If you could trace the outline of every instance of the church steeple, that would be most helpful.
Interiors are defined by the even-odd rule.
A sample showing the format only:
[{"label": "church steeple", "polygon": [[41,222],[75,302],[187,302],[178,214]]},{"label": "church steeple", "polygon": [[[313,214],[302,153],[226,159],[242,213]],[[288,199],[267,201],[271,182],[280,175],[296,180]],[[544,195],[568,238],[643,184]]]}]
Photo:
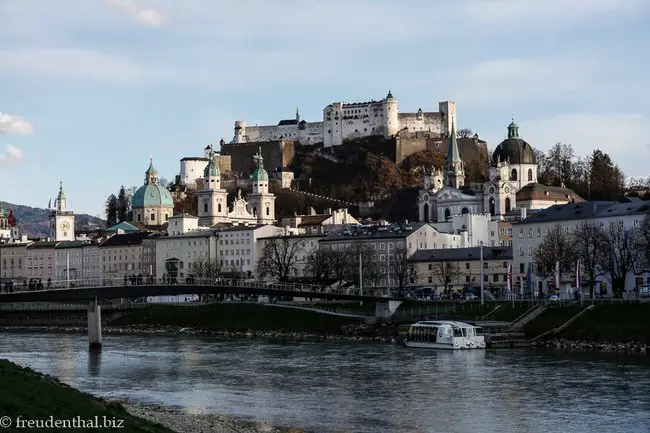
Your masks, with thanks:
[{"label": "church steeple", "polygon": [[464,184],[464,180],[465,176],[464,171],[464,166],[459,152],[455,128],[452,122],[452,127],[449,142],[447,157],[445,163],[445,173],[446,185],[456,188],[461,188]]},{"label": "church steeple", "polygon": [[152,158],[150,158],[150,164],[145,174],[145,185],[150,184],[156,184],[158,183],[158,179],[157,172],[153,166]]},{"label": "church steeple", "polygon": [[296,121],[299,122],[300,122],[300,116],[298,106],[296,108]]},{"label": "church steeple", "polygon": [[518,125],[514,122],[514,117],[513,117],[511,122],[508,127],[508,138],[519,138],[518,129],[519,129]]},{"label": "church steeple", "polygon": [[66,197],[64,192],[63,185],[62,181],[60,181],[60,186],[58,194],[56,200],[56,206],[57,210],[61,211],[66,209]]}]

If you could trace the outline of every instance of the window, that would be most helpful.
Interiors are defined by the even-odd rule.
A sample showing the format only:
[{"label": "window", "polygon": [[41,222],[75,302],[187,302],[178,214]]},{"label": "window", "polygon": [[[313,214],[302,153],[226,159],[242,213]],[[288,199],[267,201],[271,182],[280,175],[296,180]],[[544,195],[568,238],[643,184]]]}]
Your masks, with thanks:
[{"label": "window", "polygon": [[513,231],[512,227],[508,227],[507,229],[507,233],[508,235],[512,235]]},{"label": "window", "polygon": [[465,279],[466,283],[469,283],[470,281],[470,276],[466,276]]},{"label": "window", "polygon": [[504,235],[505,231],[504,227],[500,227],[499,229],[499,233],[500,235]]},{"label": "window", "polygon": [[218,203],[217,208],[217,210],[220,214],[222,210],[222,206],[221,203]]},{"label": "window", "polygon": [[505,213],[510,212],[511,208],[511,201],[509,197],[508,196],[505,200]]},{"label": "window", "polygon": [[432,283],[433,281],[433,279],[430,275],[428,278],[428,283]]},{"label": "window", "polygon": [[465,267],[466,269],[470,269],[470,263],[467,262]]},{"label": "window", "polygon": [[503,263],[503,268],[507,268],[508,266],[508,264],[505,260]]},{"label": "window", "polygon": [[493,274],[493,282],[498,282],[498,278],[499,274]]},{"label": "window", "polygon": [[528,172],[528,181],[531,182],[533,181],[533,173],[532,169],[529,169]]},{"label": "window", "polygon": [[524,237],[524,230],[522,227],[519,231],[519,237],[522,238]]},{"label": "window", "polygon": [[266,208],[266,215],[269,216],[270,214],[270,208],[268,205]]},{"label": "window", "polygon": [[519,248],[519,254],[520,256],[524,256],[524,248],[525,247],[521,246]]},{"label": "window", "polygon": [[151,216],[150,220],[152,221],[152,222],[156,220],[155,215],[155,213],[152,213]]},{"label": "window", "polygon": [[528,238],[532,238],[533,234],[533,232],[532,228],[529,228],[528,231]]},{"label": "window", "polygon": [[520,263],[520,267],[519,272],[523,274],[525,271],[525,265],[524,263]]},{"label": "window", "polygon": [[487,279],[490,277],[486,274],[483,275],[483,280],[484,282],[488,282],[489,280]]},{"label": "window", "polygon": [[541,227],[539,227],[536,229],[537,233],[537,237],[541,237],[542,233]]},{"label": "window", "polygon": [[517,178],[517,170],[515,169],[513,169],[511,173],[511,180],[515,181],[519,180]]},{"label": "window", "polygon": [[533,255],[533,247],[529,245],[528,248],[528,255],[531,256]]}]

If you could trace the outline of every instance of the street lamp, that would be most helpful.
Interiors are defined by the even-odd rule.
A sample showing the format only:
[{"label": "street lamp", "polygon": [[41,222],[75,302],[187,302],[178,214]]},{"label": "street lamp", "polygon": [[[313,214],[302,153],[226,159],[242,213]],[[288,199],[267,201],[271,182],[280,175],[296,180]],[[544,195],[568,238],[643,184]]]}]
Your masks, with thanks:
[{"label": "street lamp", "polygon": [[481,304],[482,306],[485,302],[485,297],[483,294],[484,285],[483,282],[484,277],[483,276],[483,241],[481,241],[481,248],[480,246],[481,252]]}]

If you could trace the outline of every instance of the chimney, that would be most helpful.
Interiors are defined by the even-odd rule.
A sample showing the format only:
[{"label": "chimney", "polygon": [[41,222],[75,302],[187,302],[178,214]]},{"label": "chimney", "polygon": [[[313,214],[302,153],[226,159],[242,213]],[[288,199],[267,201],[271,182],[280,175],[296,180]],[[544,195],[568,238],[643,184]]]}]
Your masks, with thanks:
[{"label": "chimney", "polygon": [[521,213],[521,220],[523,220],[527,218],[527,209],[525,207],[521,207],[520,211]]},{"label": "chimney", "polygon": [[324,213],[324,214],[329,215],[333,214],[332,213],[332,209],[330,208],[325,208]]}]

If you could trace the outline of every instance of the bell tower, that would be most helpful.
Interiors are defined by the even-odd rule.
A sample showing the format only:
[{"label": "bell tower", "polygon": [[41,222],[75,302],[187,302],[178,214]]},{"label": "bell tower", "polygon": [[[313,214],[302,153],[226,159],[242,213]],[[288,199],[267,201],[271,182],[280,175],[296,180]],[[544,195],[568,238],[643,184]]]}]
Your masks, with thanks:
[{"label": "bell tower", "polygon": [[464,170],[464,165],[460,157],[457,141],[455,128],[452,123],[451,135],[450,133],[449,145],[447,157],[445,163],[445,185],[458,189],[464,186],[465,175]]},{"label": "bell tower", "polygon": [[274,206],[275,198],[274,194],[269,193],[269,177],[267,171],[264,169],[263,160],[260,147],[257,154],[253,156],[255,164],[255,168],[251,176],[251,180],[253,185],[253,192],[247,196],[247,201],[251,212],[257,219],[260,224],[273,224],[275,221],[275,210]]},{"label": "bell tower", "polygon": [[198,209],[199,225],[210,226],[227,220],[228,213],[227,196],[227,191],[221,188],[221,179],[220,170],[216,158],[216,153],[211,149],[209,155],[209,160],[208,164],[204,170],[204,185],[202,190],[198,191]]}]

